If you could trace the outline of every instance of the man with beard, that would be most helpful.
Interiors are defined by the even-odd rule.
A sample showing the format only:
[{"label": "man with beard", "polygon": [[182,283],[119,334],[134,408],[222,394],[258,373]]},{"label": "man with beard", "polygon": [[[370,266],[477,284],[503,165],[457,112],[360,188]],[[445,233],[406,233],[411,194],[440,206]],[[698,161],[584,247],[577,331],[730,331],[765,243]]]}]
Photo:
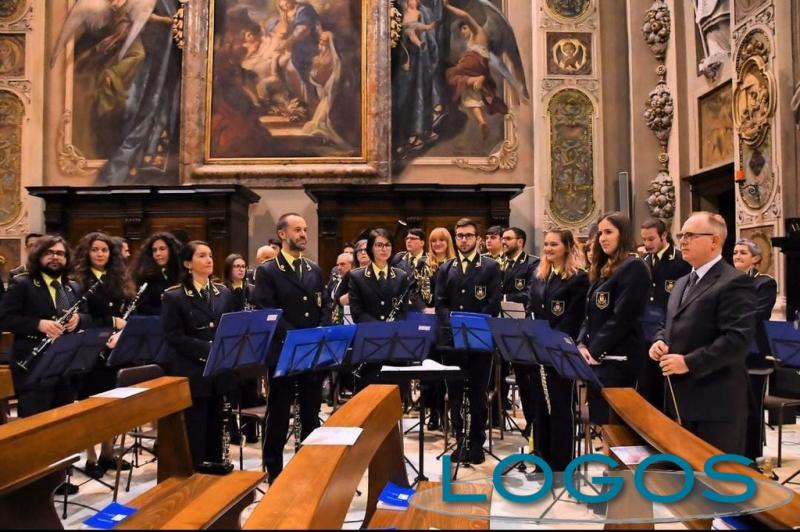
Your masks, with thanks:
[{"label": "man with beard", "polygon": [[257,267],[255,277],[254,304],[260,308],[282,309],[282,314],[268,358],[268,370],[270,385],[263,456],[271,484],[283,469],[283,450],[288,429],[290,407],[295,397],[296,387],[299,392],[299,420],[301,424],[301,440],[319,426],[319,412],[321,403],[322,379],[316,374],[308,373],[294,377],[274,377],[279,355],[288,330],[312,328],[330,323],[330,308],[323,300],[325,296],[325,283],[320,266],[301,255],[307,245],[307,223],[299,214],[289,213],[281,216],[277,224],[277,234],[282,243],[282,248],[276,257]]},{"label": "man with beard", "polygon": [[[456,258],[450,260],[439,268],[435,289],[435,307],[440,326],[440,344],[452,345],[452,335],[450,317],[451,311],[481,313],[496,317],[500,311],[501,287],[501,273],[497,262],[478,253],[477,246],[478,228],[476,223],[468,219],[460,219],[455,226],[455,234],[458,251]],[[491,368],[491,357],[489,353],[471,352],[465,357],[463,353],[455,352],[452,357],[444,356],[447,364],[457,363],[469,372],[469,407],[471,418],[470,434],[464,435],[464,421],[461,414],[464,384],[461,380],[448,382],[451,416],[458,446],[452,456],[452,460],[481,464],[485,458],[483,448],[487,415],[486,394]],[[468,438],[468,446],[464,437]]]},{"label": "man with beard", "polygon": [[74,390],[67,378],[58,377],[39,381],[35,383],[26,383],[27,377],[40,361],[41,356],[29,363],[27,371],[19,366],[18,362],[30,359],[34,348],[46,337],[56,338],[76,330],[81,322],[88,323],[90,319],[87,314],[75,314],[64,327],[55,321],[80,299],[80,286],[67,278],[71,263],[70,252],[64,239],[58,236],[46,236],[40,238],[28,258],[27,271],[16,276],[14,282],[0,304],[0,331],[14,333],[11,370],[18,401],[18,417],[27,417],[60,406],[71,403],[74,399]]}]

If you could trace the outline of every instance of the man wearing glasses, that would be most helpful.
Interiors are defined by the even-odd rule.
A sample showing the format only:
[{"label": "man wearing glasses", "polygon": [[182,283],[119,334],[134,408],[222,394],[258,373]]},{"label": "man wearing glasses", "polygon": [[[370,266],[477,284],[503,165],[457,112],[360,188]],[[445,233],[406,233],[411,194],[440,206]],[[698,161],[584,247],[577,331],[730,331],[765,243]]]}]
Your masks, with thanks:
[{"label": "man wearing glasses", "polygon": [[696,212],[688,219],[677,237],[684,260],[692,266],[692,272],[677,281],[669,297],[665,327],[657,333],[649,352],[650,358],[658,363],[663,375],[671,380],[674,396],[667,399],[668,409],[686,429],[726,453],[743,454],[745,447],[748,377],[745,363],[754,331],[754,315],[749,310],[755,297],[754,288],[747,276],[722,260],[721,252],[728,232],[725,222],[721,215],[705,212]]},{"label": "man wearing glasses", "polygon": [[[426,240],[426,236],[423,230],[418,228],[413,228],[408,230],[405,239],[406,252],[396,254],[392,260],[392,266],[397,267],[405,271],[409,279],[412,280],[423,272],[427,262],[427,256],[424,251]],[[411,290],[413,291],[410,298],[412,309],[421,312],[427,307],[426,303],[420,292],[419,284]]]},{"label": "man wearing glasses", "polygon": [[[440,343],[446,346],[452,345],[452,331],[450,327],[450,311],[480,313],[496,316],[500,313],[501,285],[501,272],[497,262],[478,253],[477,246],[478,224],[468,219],[460,219],[455,226],[456,246],[458,250],[455,258],[450,260],[440,267],[435,288],[435,306],[440,325]],[[471,352],[467,355],[454,353],[455,360],[445,360],[446,363],[457,363],[469,372],[469,403],[471,419],[470,434],[464,435],[464,421],[461,415],[462,398],[464,387],[463,381],[448,382],[451,416],[459,445],[452,456],[453,460],[480,464],[485,460],[483,447],[487,417],[486,392],[491,371],[491,354]],[[464,441],[463,435],[469,440],[468,445]]]}]

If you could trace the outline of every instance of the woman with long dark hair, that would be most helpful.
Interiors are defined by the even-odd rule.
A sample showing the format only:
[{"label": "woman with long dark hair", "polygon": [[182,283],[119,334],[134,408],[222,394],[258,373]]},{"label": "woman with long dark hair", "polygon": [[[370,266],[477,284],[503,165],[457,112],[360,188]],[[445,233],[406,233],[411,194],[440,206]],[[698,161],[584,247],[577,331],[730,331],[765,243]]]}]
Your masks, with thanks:
[{"label": "woman with long dark hair", "polygon": [[161,321],[165,337],[173,352],[165,368],[170,375],[183,376],[189,379],[193,405],[184,412],[192,459],[196,469],[204,462],[220,463],[222,456],[221,436],[222,432],[222,406],[221,395],[212,378],[203,377],[204,368],[217,327],[223,314],[233,310],[233,301],[229,290],[224,285],[211,282],[213,263],[212,250],[206,242],[192,241],[182,248],[179,258],[183,271],[180,284],[164,291]]},{"label": "woman with long dark hair", "polygon": [[[587,295],[584,320],[578,338],[579,350],[605,387],[634,387],[642,364],[648,362],[641,321],[649,297],[650,279],[649,269],[643,261],[636,257],[636,247],[630,220],[623,214],[616,212],[603,215],[598,222],[598,231],[593,241],[589,277],[591,285]],[[591,422],[597,425],[609,423],[609,408],[602,396],[600,389],[590,385],[588,391],[588,397]]]},{"label": "woman with long dark hair", "polygon": [[[589,284],[588,274],[582,269],[583,258],[571,230],[552,229],[545,234],[542,257],[530,287],[527,312],[537,319],[548,320],[552,328],[566,333],[576,340],[584,317],[585,299]],[[556,471],[564,471],[572,458],[574,432],[573,427],[573,382],[563,378],[551,367],[537,367],[514,365],[525,417],[532,423],[536,441],[536,452]]]},{"label": "woman with long dark hair", "polygon": [[229,289],[233,297],[234,303],[234,311],[241,311],[250,308],[251,303],[250,296],[254,286],[246,280],[247,267],[247,263],[241,254],[231,254],[225,259],[223,272],[224,282],[225,286]]},{"label": "woman with long dark hair", "polygon": [[[75,265],[73,277],[78,283],[84,293],[97,282],[101,283],[99,288],[87,297],[87,308],[93,326],[111,328],[115,331],[121,330],[126,324],[122,318],[126,305],[134,296],[134,286],[122,259],[120,248],[112,238],[101,232],[93,232],[84,236],[78,243],[75,254]],[[81,377],[81,384],[78,391],[78,399],[84,399],[96,394],[115,388],[117,368],[107,367],[102,359],[98,358],[95,367]],[[101,478],[107,469],[116,468],[116,460],[113,455],[113,440],[102,442],[100,457],[96,455],[94,447],[87,448],[86,473],[95,478]],[[131,468],[129,463],[123,463],[125,469]]]},{"label": "woman with long dark hair", "polygon": [[178,239],[169,232],[157,232],[146,239],[142,244],[133,263],[131,271],[137,287],[147,282],[148,286],[143,295],[137,311],[139,315],[157,315],[161,314],[162,295],[165,289],[178,283],[180,279],[181,267],[179,257],[182,245]]}]

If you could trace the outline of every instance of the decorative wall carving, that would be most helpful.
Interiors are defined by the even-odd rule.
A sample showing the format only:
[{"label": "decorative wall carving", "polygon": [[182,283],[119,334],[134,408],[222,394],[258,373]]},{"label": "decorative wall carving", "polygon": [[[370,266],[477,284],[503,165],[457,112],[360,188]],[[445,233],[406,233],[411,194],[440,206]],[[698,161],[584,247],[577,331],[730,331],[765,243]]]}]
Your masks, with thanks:
[{"label": "decorative wall carving", "polygon": [[694,0],[696,25],[699,27],[704,54],[704,58],[699,65],[699,71],[711,80],[715,80],[723,63],[730,57],[731,47],[730,18],[730,7],[729,0]]},{"label": "decorative wall carving", "polygon": [[506,137],[497,150],[484,160],[479,160],[477,162],[473,160],[460,158],[453,161],[458,168],[478,170],[486,173],[490,173],[500,170],[513,170],[517,166],[519,158],[518,153],[519,143],[516,126],[513,114],[509,113],[504,116],[505,121]]},{"label": "decorative wall carving", "polygon": [[765,2],[765,0],[734,0],[736,24],[740,24],[742,22],[757,9],[761,7]]},{"label": "decorative wall carving", "polygon": [[58,166],[62,173],[68,176],[85,175],[90,175],[94,172],[89,166],[89,162],[80,150],[72,144],[67,142],[67,132],[72,120],[72,115],[71,111],[67,110],[62,115],[59,125],[57,143],[56,149],[57,149]]},{"label": "decorative wall carving", "polygon": [[592,33],[570,33],[554,32],[547,34],[547,49],[548,53],[547,70],[548,75],[554,76],[569,75],[592,75]]},{"label": "decorative wall carving", "polygon": [[0,77],[22,77],[25,73],[25,35],[21,34],[0,34]]},{"label": "decorative wall carving", "polygon": [[675,198],[676,200],[675,187],[671,178],[667,172],[660,172],[650,184],[648,189],[649,195],[646,201],[649,209],[652,216],[662,219],[673,219],[675,212]]},{"label": "decorative wall carving", "polygon": [[758,55],[753,55],[746,60],[738,73],[736,87],[733,97],[733,112],[734,122],[739,131],[740,137],[745,144],[756,147],[763,143],[770,130],[770,121],[775,111],[776,99],[775,81],[766,62]]},{"label": "decorative wall carving", "polygon": [[671,33],[671,17],[669,8],[665,0],[655,0],[650,8],[646,13],[642,31],[646,42],[658,60],[664,61]]},{"label": "decorative wall carving", "polygon": [[0,21],[5,22],[13,22],[19,19],[23,14],[25,10],[27,2],[26,0],[3,0],[0,4]]},{"label": "decorative wall carving", "polygon": [[16,31],[31,31],[33,22],[33,10],[32,6],[27,6],[27,0],[5,0],[0,3],[0,9],[7,8],[6,12],[10,14],[6,18],[0,14],[0,31],[5,31],[9,30]]},{"label": "decorative wall carving", "polygon": [[595,207],[594,192],[594,150],[593,127],[594,105],[588,96],[576,89],[564,89],[553,96],[547,108],[550,122],[550,153],[551,165],[550,212],[557,221],[572,225],[578,224],[586,220],[593,212]]},{"label": "decorative wall carving", "polygon": [[0,226],[10,224],[19,216],[21,209],[22,151],[22,128],[25,111],[24,104],[18,96],[10,91],[0,90]]},{"label": "decorative wall carving", "polygon": [[546,4],[552,16],[562,21],[570,21],[570,19],[579,19],[586,15],[591,4],[590,0],[547,0]]},{"label": "decorative wall carving", "polygon": [[646,125],[651,129],[661,145],[662,152],[666,152],[673,122],[674,112],[674,101],[668,86],[662,82],[651,91],[646,106],[646,110],[644,114]]}]

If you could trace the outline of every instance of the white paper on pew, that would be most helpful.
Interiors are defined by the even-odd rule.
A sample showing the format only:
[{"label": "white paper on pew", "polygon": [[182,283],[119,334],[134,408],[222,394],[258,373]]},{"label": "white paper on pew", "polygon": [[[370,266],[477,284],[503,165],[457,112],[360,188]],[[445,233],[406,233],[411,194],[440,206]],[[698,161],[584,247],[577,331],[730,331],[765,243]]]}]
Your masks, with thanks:
[{"label": "white paper on pew", "polygon": [[355,444],[360,435],[364,430],[359,427],[326,427],[322,426],[312,431],[302,443],[304,445],[338,445],[351,446]]},{"label": "white paper on pew", "polygon": [[611,451],[626,465],[637,465],[653,454],[653,449],[647,446],[619,446],[615,447],[610,447]]},{"label": "white paper on pew", "polygon": [[422,370],[425,371],[457,371],[461,369],[459,366],[446,366],[430,359],[425,359],[421,365],[407,366],[382,366],[381,372],[414,372]]},{"label": "white paper on pew", "polygon": [[149,388],[135,387],[121,387],[113,389],[92,396],[90,397],[107,398],[115,398],[120,399],[127,398],[132,396],[144,392]]}]

